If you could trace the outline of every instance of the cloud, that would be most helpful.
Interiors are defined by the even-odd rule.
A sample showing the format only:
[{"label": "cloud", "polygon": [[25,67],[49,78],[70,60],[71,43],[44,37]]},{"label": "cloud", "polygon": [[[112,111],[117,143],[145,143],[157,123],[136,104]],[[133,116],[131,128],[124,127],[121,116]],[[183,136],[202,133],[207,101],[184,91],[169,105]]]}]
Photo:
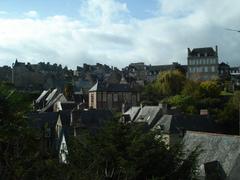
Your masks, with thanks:
[{"label": "cloud", "polygon": [[97,62],[122,67],[126,66],[131,62],[137,62],[142,61],[148,64],[168,64],[177,61],[186,65],[187,52],[187,48],[204,47],[219,45],[219,53],[220,61],[228,62],[233,65],[239,64],[240,34],[224,30],[227,27],[236,29],[240,27],[240,13],[238,9],[240,1],[233,0],[230,4],[228,0],[224,0],[220,3],[216,0],[202,0],[201,2],[190,0],[182,0],[180,4],[178,0],[163,0],[159,1],[159,7],[154,16],[143,20],[131,17],[131,13],[125,4],[115,0],[87,0],[82,4],[80,12],[81,18],[75,19],[65,16],[54,16],[43,18],[19,18],[12,19],[0,18],[0,64],[9,64],[17,58],[20,60],[36,63],[42,61],[56,62],[73,68],[84,63],[89,63],[93,64]]},{"label": "cloud", "polygon": [[38,15],[37,11],[32,10],[24,13],[25,16],[30,18],[34,18],[38,17]]},{"label": "cloud", "polygon": [[123,16],[127,14],[128,12],[127,4],[125,3],[121,3],[115,0],[83,0],[82,6],[81,7],[79,11],[82,18],[90,23],[99,24],[107,24],[113,22],[118,22],[118,21],[123,19]]}]

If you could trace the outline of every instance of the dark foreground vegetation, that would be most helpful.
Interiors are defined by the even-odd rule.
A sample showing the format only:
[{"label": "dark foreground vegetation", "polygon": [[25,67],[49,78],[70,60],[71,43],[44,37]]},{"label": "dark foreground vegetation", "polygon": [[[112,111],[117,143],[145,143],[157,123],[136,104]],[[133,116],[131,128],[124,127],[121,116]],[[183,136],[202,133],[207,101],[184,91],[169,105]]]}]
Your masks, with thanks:
[{"label": "dark foreground vegetation", "polygon": [[148,131],[142,125],[126,124],[119,123],[117,119],[109,122],[101,129],[94,133],[91,133],[86,130],[82,132],[81,137],[70,137],[68,142],[69,154],[67,164],[61,164],[58,160],[58,156],[39,146],[40,140],[39,132],[29,126],[28,120],[26,115],[31,109],[31,100],[25,95],[18,92],[13,89],[1,84],[0,89],[0,179],[20,180],[23,179],[65,179],[95,179],[130,179],[128,180],[141,179],[183,179],[181,180],[193,179],[197,173],[197,160],[200,150],[196,149],[191,152],[184,152],[181,144],[171,147],[167,146],[158,130]]}]

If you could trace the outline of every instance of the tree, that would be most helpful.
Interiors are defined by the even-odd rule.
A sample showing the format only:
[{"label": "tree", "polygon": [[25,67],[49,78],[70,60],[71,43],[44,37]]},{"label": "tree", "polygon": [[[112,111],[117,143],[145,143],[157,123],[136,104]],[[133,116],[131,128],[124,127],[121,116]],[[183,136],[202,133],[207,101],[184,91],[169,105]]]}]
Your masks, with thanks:
[{"label": "tree", "polygon": [[109,123],[95,134],[85,133],[79,138],[73,138],[70,145],[69,160],[70,177],[74,179],[134,179],[144,180],[147,179],[192,179],[196,174],[197,167],[196,164],[196,159],[200,151],[195,150],[187,156],[183,151],[181,145],[177,145],[172,147],[168,147],[163,140],[161,134],[158,130],[148,131],[143,125],[137,124],[123,124],[116,121],[113,121]]},{"label": "tree", "polygon": [[[0,84],[0,155],[0,175],[1,179],[11,179],[15,180],[22,179],[50,179],[55,176],[55,179],[60,179],[55,175],[61,174],[61,168],[56,168],[60,166],[56,158],[52,157],[51,155],[41,151],[39,147],[39,135],[37,131],[29,126],[26,116],[30,109],[31,108],[29,99],[25,95],[18,93],[15,89],[7,87],[7,86]],[[49,174],[45,171],[50,169]]]},{"label": "tree", "polygon": [[229,128],[232,132],[233,133],[238,134],[239,132],[239,128],[240,112],[239,114],[240,108],[240,91],[236,91],[234,94],[225,106],[223,110],[219,113],[218,118],[219,122],[224,124],[229,127]]},{"label": "tree", "polygon": [[156,91],[162,95],[165,96],[170,96],[178,94],[182,91],[184,84],[186,80],[185,76],[179,71],[177,70],[173,70],[171,71],[167,71],[160,73],[153,85]]},{"label": "tree", "polygon": [[200,84],[201,92],[202,93],[204,97],[208,97],[213,98],[219,97],[219,96],[221,92],[221,86],[216,82],[218,81],[205,81]]},{"label": "tree", "polygon": [[200,99],[202,95],[201,96],[200,84],[197,82],[189,80],[185,81],[185,83],[183,89],[181,93],[181,95],[186,96],[190,96],[195,100]]},{"label": "tree", "polygon": [[68,100],[72,100],[73,96],[73,85],[71,83],[67,83],[64,87],[64,95]]}]

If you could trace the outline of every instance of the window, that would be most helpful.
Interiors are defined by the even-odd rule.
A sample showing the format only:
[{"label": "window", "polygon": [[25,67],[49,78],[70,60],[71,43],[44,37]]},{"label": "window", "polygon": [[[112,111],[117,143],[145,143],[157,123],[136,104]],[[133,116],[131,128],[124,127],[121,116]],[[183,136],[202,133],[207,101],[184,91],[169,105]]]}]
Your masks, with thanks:
[{"label": "window", "polygon": [[114,93],[114,94],[113,98],[114,102],[118,102],[118,94]]},{"label": "window", "polygon": [[106,102],[106,98],[107,100],[106,96],[107,98],[106,92],[103,92],[103,97],[102,98],[103,102]]},{"label": "window", "polygon": [[97,93],[98,102],[101,102],[102,100],[102,93]]},{"label": "window", "polygon": [[57,137],[60,138],[61,130],[62,130],[62,126],[58,125],[56,125]]},{"label": "window", "polygon": [[190,66],[189,68],[189,72],[191,73],[192,72],[192,68]]},{"label": "window", "polygon": [[215,66],[212,66],[212,72],[215,72]]},{"label": "window", "polygon": [[208,72],[208,67],[206,65],[204,68],[204,72]]},{"label": "window", "polygon": [[93,106],[94,100],[94,94],[92,92],[90,95],[90,101]]}]

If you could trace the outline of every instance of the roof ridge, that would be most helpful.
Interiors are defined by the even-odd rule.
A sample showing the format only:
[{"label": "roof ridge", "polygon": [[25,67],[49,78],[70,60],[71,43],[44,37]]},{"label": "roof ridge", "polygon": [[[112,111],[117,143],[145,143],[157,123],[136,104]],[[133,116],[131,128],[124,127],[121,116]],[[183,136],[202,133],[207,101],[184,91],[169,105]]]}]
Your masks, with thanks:
[{"label": "roof ridge", "polygon": [[232,135],[228,134],[214,133],[209,132],[195,131],[187,130],[188,131],[185,133],[191,132],[189,133],[198,134],[203,134],[215,136],[226,136],[235,137],[239,137],[240,139],[240,135]]}]

